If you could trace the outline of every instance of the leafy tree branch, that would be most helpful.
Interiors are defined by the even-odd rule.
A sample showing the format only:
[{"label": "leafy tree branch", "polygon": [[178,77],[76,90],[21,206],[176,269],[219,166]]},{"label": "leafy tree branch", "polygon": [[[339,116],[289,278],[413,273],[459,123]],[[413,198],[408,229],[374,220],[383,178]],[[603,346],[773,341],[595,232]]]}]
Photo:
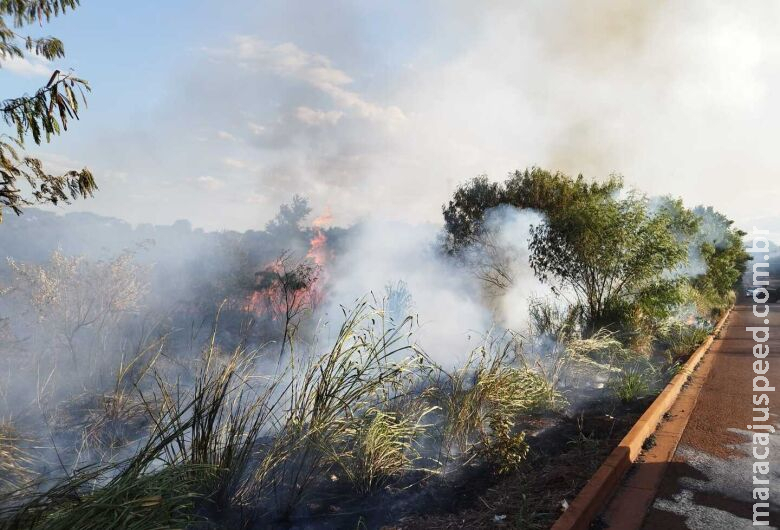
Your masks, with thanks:
[{"label": "leafy tree branch", "polygon": [[[0,102],[0,114],[3,120],[13,131],[13,136],[0,133],[0,221],[2,221],[3,207],[8,207],[18,215],[28,205],[68,203],[72,199],[89,197],[98,189],[90,169],[70,170],[56,176],[46,171],[40,159],[25,155],[25,139],[31,137],[36,145],[50,142],[53,137],[67,130],[69,120],[79,119],[80,105],[86,106],[85,93],[90,91],[89,84],[84,80],[56,68],[47,83],[33,94],[10,98]],[[64,57],[65,52],[63,42],[54,37],[35,38],[21,35],[15,30],[36,23],[40,25],[79,6],[79,0],[0,0],[0,66],[6,60],[26,58],[27,54],[51,60]]]}]

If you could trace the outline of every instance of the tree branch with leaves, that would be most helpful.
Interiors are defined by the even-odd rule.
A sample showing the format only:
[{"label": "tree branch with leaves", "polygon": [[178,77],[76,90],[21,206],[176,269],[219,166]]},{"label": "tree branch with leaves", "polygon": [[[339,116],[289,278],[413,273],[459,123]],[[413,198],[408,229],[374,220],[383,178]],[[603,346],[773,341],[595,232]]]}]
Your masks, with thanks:
[{"label": "tree branch with leaves", "polygon": [[[67,130],[69,120],[79,119],[79,107],[86,104],[85,93],[90,91],[89,84],[71,73],[56,69],[47,83],[33,94],[7,99],[0,103],[0,116],[13,131],[10,135],[0,133],[0,223],[6,206],[19,216],[25,207],[36,204],[53,204],[66,203],[79,197],[88,198],[98,189],[90,169],[70,170],[60,174],[52,174],[46,171],[41,160],[27,155],[25,151],[25,140],[30,137],[36,145],[50,142],[52,138]],[[24,59],[30,55],[52,60],[65,57],[64,44],[54,36],[37,38],[18,32],[33,23],[41,25],[79,5],[79,0],[0,0],[0,68],[7,60]]]}]

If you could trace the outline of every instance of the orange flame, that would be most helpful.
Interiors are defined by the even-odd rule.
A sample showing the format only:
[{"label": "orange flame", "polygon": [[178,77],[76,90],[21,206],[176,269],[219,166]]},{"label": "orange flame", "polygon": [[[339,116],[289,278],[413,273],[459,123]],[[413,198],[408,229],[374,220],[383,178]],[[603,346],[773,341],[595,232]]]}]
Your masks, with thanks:
[{"label": "orange flame", "polygon": [[[316,278],[305,290],[300,301],[311,307],[318,305],[322,300],[324,294],[323,288],[327,281],[327,267],[329,260],[328,238],[323,228],[331,223],[333,218],[330,208],[326,208],[325,213],[315,219],[312,223],[314,230],[306,256],[317,268]],[[247,298],[243,309],[259,316],[268,314],[275,320],[279,314],[283,314],[285,310],[285,301],[274,288],[253,291]],[[264,271],[280,274],[284,271],[280,262],[276,261],[264,267]]]},{"label": "orange flame", "polygon": [[310,241],[310,247],[306,257],[312,260],[316,266],[320,269],[320,274],[324,273],[324,267],[327,265],[328,259],[327,236],[323,230],[323,227],[331,224],[333,217],[329,206],[322,215],[318,217],[312,222],[312,226],[315,230],[315,234]]},{"label": "orange flame", "polygon": [[333,217],[330,206],[327,206],[324,213],[318,217],[313,220],[312,225],[315,228],[320,229],[327,225],[332,225]]}]

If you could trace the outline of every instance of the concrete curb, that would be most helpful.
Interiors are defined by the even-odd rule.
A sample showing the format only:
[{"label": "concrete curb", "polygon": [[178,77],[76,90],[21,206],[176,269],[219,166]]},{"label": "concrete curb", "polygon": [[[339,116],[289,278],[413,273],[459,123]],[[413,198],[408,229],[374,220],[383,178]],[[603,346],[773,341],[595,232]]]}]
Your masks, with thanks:
[{"label": "concrete curb", "polygon": [[675,375],[595,473],[550,530],[586,530],[599,513],[605,508],[608,502],[619,486],[624,475],[642,451],[642,446],[649,435],[654,433],[659,422],[674,403],[687,380],[713,342],[714,336],[718,334],[733,308],[729,308],[725,315],[719,320],[712,333],[692,354],[679,373]]}]

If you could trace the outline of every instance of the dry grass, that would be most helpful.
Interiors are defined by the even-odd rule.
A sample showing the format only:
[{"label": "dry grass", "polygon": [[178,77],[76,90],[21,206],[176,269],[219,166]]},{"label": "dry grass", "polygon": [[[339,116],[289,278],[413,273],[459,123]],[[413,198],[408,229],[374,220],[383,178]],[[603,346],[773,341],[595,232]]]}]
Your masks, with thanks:
[{"label": "dry grass", "polygon": [[[520,416],[552,407],[562,399],[545,376],[518,361],[515,339],[477,350],[463,369],[448,373],[430,363],[408,340],[410,320],[389,327],[383,319],[384,312],[362,303],[347,315],[332,346],[322,354],[305,357],[291,355],[288,364],[271,377],[258,377],[259,354],[239,348],[229,354],[220,353],[213,338],[200,359],[193,383],[170,381],[151,367],[141,372],[153,374],[153,389],[143,391],[134,383],[152,432],[131,460],[90,469],[77,470],[41,495],[35,488],[16,492],[6,500],[2,519],[11,528],[111,527],[109,519],[126,528],[183,527],[202,515],[231,526],[291,518],[303,501],[327,490],[332,473],[344,477],[355,493],[367,494],[422,466],[422,448],[443,444],[468,459],[486,460],[499,473],[509,472],[521,465],[529,449],[522,433],[514,429]],[[131,398],[120,374],[114,393],[103,397],[89,423],[88,439],[107,446],[124,437],[120,425],[138,415],[139,403]],[[426,456],[427,466],[438,461]]]},{"label": "dry grass", "polygon": [[7,421],[2,421],[0,424],[0,491],[16,488],[27,480],[32,476],[32,456],[24,449],[20,446],[29,441],[22,438],[13,425],[13,424]]},{"label": "dry grass", "polygon": [[488,461],[500,472],[505,472],[517,465],[525,455],[527,448],[524,443],[522,433],[514,432],[515,423],[519,416],[536,411],[553,408],[562,401],[562,397],[555,389],[554,385],[542,374],[516,363],[520,346],[512,336],[498,341],[489,341],[482,347],[474,351],[462,368],[451,372],[440,369],[438,377],[439,383],[428,390],[433,403],[442,409],[444,416],[442,431],[442,459],[448,462],[463,452]]}]

